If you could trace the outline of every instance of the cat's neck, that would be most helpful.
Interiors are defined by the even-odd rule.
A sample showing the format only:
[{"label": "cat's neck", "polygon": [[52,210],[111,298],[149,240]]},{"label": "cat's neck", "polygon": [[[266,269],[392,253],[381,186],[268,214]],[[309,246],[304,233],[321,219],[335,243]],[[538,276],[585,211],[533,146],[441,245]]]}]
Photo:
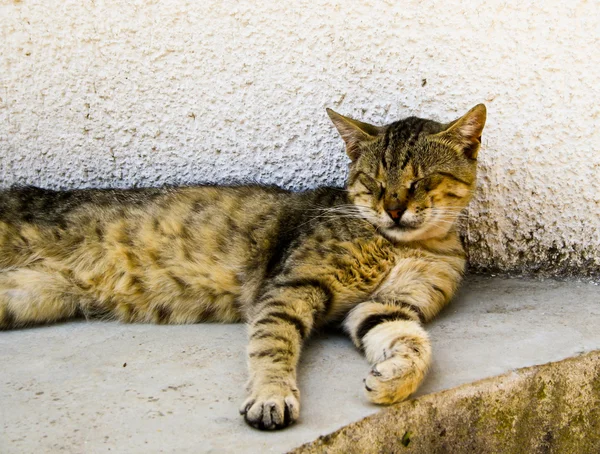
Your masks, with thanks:
[{"label": "cat's neck", "polygon": [[406,247],[422,249],[437,253],[446,254],[454,254],[460,251],[463,251],[463,247],[458,233],[455,227],[452,227],[445,236],[407,242],[399,242],[395,244],[398,247]]}]

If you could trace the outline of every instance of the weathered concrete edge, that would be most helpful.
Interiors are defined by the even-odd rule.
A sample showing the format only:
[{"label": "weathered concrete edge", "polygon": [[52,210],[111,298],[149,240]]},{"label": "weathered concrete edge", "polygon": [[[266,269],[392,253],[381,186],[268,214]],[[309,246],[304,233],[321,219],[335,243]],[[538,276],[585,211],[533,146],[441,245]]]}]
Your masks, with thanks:
[{"label": "weathered concrete edge", "polygon": [[534,265],[528,262],[513,266],[490,266],[468,261],[468,274],[487,276],[495,276],[509,278],[543,280],[547,279],[576,281],[600,284],[600,265],[577,266],[572,262],[564,263],[559,267],[552,265],[543,265],[545,266]]},{"label": "weathered concrete edge", "polygon": [[561,452],[594,453],[600,452],[600,350],[557,362],[525,368],[398,404],[291,451],[296,454],[321,453],[415,453],[512,452],[516,453]]},{"label": "weathered concrete edge", "polygon": [[527,241],[525,245],[521,244],[506,243],[502,257],[496,251],[486,250],[486,245],[468,238],[464,226],[462,226],[461,233],[462,242],[467,252],[469,272],[473,274],[489,275],[491,274],[509,277],[520,277],[538,279],[552,278],[557,279],[575,279],[593,282],[600,282],[600,249],[577,244],[568,246],[545,245],[540,242]]}]

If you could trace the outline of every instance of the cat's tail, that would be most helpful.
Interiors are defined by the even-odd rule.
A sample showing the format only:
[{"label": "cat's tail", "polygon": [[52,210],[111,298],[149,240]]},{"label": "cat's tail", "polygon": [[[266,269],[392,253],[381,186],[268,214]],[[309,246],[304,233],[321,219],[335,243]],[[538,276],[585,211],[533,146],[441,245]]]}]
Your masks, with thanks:
[{"label": "cat's tail", "polygon": [[53,322],[74,317],[79,313],[79,306],[77,298],[72,291],[72,286],[68,280],[60,274],[25,268],[18,268],[0,272],[0,330],[14,329],[26,326]]}]

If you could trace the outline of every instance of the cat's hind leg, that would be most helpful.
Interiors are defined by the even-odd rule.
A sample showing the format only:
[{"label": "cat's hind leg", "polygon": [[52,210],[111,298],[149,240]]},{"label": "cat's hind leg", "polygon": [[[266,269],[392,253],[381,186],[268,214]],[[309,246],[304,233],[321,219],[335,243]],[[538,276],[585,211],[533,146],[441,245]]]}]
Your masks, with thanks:
[{"label": "cat's hind leg", "polygon": [[47,323],[69,318],[75,316],[78,312],[80,295],[77,294],[77,289],[67,278],[56,272],[25,268],[0,271],[0,330],[4,330],[37,324]]}]

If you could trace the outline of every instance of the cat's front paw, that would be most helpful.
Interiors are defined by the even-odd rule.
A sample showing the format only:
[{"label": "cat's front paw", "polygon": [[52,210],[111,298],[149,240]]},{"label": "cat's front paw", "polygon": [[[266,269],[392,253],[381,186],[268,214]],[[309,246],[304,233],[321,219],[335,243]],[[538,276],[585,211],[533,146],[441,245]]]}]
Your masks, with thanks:
[{"label": "cat's front paw", "polygon": [[364,380],[364,387],[367,398],[374,403],[381,404],[392,404],[405,399],[416,390],[424,378],[431,360],[431,346],[426,332],[417,322],[400,320],[380,324],[370,330],[364,337],[364,347],[366,356],[374,365],[368,376]]},{"label": "cat's front paw", "polygon": [[399,356],[393,356],[388,359],[376,364],[364,380],[364,385],[367,398],[372,402],[378,404],[392,404],[403,400],[415,391],[425,375],[425,370],[421,371],[413,362],[406,358]]},{"label": "cat's front paw", "polygon": [[374,365],[364,382],[366,396],[371,402],[379,404],[392,404],[404,400],[416,390],[426,375],[431,356],[431,350],[428,339],[421,343],[414,342],[398,346],[384,352],[382,360]]},{"label": "cat's front paw", "polygon": [[300,410],[299,397],[299,392],[297,388],[278,385],[265,385],[253,391],[251,395],[244,403],[240,409],[240,413],[248,424],[260,430],[271,430],[282,429],[293,423],[298,419]]}]

